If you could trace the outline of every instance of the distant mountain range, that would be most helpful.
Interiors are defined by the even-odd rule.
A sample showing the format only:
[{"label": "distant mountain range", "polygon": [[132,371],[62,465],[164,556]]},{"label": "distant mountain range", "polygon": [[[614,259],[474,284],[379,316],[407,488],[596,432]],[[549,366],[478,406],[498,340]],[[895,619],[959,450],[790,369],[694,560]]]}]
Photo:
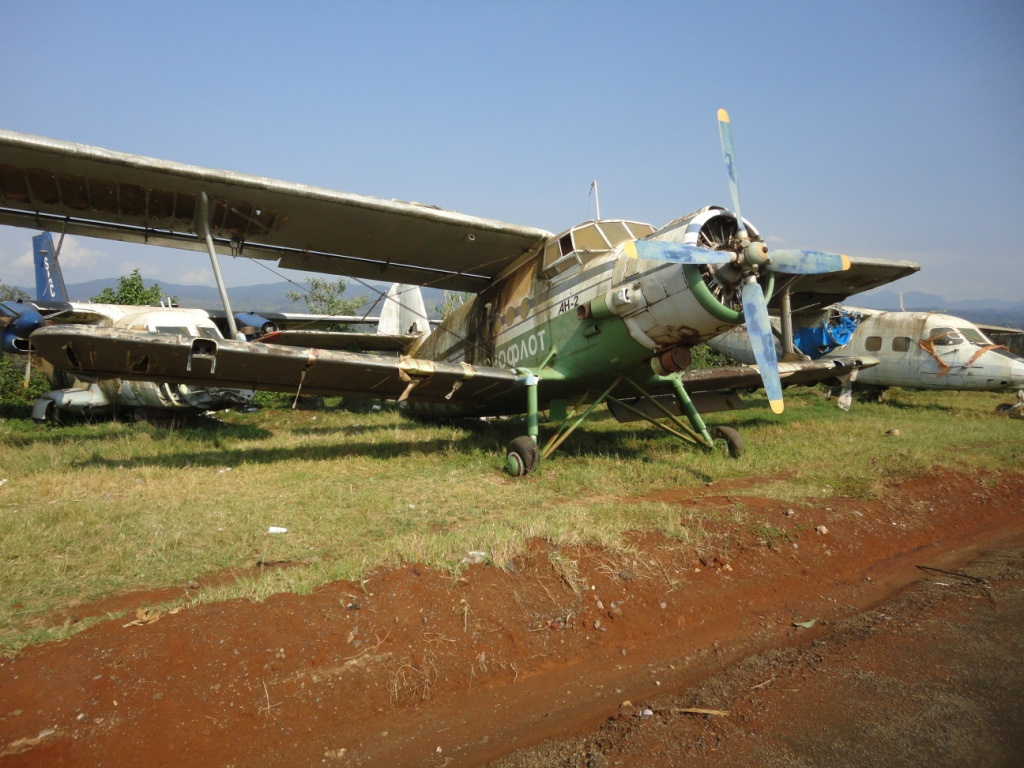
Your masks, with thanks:
[{"label": "distant mountain range", "polygon": [[[1012,302],[998,300],[970,299],[951,301],[939,295],[917,292],[907,292],[902,295],[903,307],[909,311],[941,311],[979,323],[1024,329],[1024,301]],[[278,282],[269,284],[229,287],[228,293],[234,311],[307,311],[304,303],[290,300],[285,294],[289,291],[301,291],[301,284]],[[218,290],[212,286],[159,283],[164,295],[176,297],[180,305],[208,309],[221,309],[221,304]],[[851,297],[847,303],[863,308],[894,311],[900,309],[900,293],[889,289],[880,289]],[[69,295],[76,301],[88,301],[106,288],[117,288],[117,278],[109,278],[67,285]],[[365,308],[372,306],[376,297],[370,289],[385,293],[391,283],[367,281],[369,289],[354,281],[349,281],[345,296],[350,297],[365,295],[371,298]],[[433,316],[438,314],[435,308],[444,304],[444,292],[436,289],[423,288],[424,300],[429,313]],[[34,290],[24,289],[32,296]]]},{"label": "distant mountain range", "polygon": [[[940,311],[981,324],[996,325],[1018,328],[1024,328],[1024,300],[1013,302],[990,299],[967,299],[952,301],[938,295],[919,292],[907,292],[902,294],[902,306],[908,311]],[[854,306],[872,309],[895,311],[901,308],[900,293],[889,289],[879,289],[850,297],[847,303]]]}]

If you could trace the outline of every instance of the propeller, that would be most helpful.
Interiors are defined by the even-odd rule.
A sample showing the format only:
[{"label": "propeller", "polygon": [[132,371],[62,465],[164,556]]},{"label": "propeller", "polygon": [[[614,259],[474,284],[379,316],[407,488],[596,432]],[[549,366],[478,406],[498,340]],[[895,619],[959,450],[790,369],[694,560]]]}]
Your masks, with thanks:
[{"label": "propeller", "polygon": [[751,238],[741,216],[737,168],[730,120],[726,110],[720,109],[718,113],[719,133],[737,227],[736,237],[730,249],[712,250],[688,244],[655,240],[638,240],[627,243],[625,249],[629,255],[646,259],[696,265],[731,264],[736,269],[733,279],[740,281],[743,313],[755,359],[773,412],[783,413],[782,389],[772,329],[765,299],[757,278],[761,271],[768,270],[784,274],[800,275],[845,271],[851,264],[846,255],[806,250],[782,249],[771,251],[759,237]]}]

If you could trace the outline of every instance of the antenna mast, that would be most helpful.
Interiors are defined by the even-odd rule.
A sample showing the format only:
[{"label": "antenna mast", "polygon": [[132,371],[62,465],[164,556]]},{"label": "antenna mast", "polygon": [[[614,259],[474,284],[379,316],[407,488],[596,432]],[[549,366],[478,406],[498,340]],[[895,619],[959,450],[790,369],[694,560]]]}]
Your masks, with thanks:
[{"label": "antenna mast", "polygon": [[599,203],[598,185],[597,180],[593,180],[591,184],[590,191],[593,195],[595,200],[595,205],[596,221],[601,219]]}]

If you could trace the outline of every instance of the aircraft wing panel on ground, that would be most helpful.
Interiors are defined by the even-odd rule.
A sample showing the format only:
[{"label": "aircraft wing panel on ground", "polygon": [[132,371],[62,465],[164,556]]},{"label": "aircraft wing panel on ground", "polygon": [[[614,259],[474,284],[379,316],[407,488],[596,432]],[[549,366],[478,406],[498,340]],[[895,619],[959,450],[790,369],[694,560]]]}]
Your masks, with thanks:
[{"label": "aircraft wing panel on ground", "polygon": [[367,354],[164,334],[146,334],[120,329],[77,326],[54,326],[40,329],[31,336],[33,350],[56,367],[90,378],[128,378],[152,381],[186,381],[194,385],[381,398],[456,404],[482,402],[518,386],[515,374],[508,370],[400,357],[383,357]]},{"label": "aircraft wing panel on ground", "polygon": [[[850,268],[844,271],[797,276],[790,284],[791,305],[793,313],[803,309],[821,308],[844,301],[848,296],[876,288],[919,271],[920,266],[913,262],[905,261],[850,257]],[[777,291],[771,303],[771,307],[779,307],[779,292]]]},{"label": "aircraft wing panel on ground", "polygon": [[73,234],[205,251],[205,242],[196,236],[200,196],[204,191],[210,200],[210,230],[217,252],[278,261],[281,267],[475,292],[524,254],[538,247],[550,234],[544,230],[470,216],[422,204],[393,201],[226,171],[210,169],[0,130],[0,224],[61,231]]}]

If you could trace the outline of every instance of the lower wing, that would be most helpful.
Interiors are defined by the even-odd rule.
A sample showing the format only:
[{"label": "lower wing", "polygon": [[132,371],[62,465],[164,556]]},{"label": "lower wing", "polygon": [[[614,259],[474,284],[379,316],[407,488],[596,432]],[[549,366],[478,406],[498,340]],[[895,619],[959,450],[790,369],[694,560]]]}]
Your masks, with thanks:
[{"label": "lower wing", "polygon": [[56,367],[89,378],[127,378],[151,381],[181,381],[199,385],[329,395],[339,395],[466,405],[495,398],[519,386],[517,376],[509,370],[394,356],[388,357],[358,353],[165,334],[143,333],[120,329],[77,326],[53,326],[40,329],[31,335],[32,350]]}]

